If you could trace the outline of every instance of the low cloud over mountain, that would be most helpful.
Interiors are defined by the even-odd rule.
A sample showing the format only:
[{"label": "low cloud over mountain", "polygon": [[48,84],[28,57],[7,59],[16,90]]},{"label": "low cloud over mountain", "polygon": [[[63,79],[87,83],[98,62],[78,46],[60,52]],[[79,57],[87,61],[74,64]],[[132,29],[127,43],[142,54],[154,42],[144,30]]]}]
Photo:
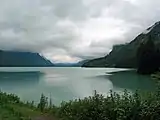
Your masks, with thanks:
[{"label": "low cloud over mountain", "polygon": [[130,41],[140,32],[155,22],[160,21],[160,14],[159,16],[160,8],[160,1],[158,0],[140,0],[0,0],[0,49],[9,50],[16,50],[37,52],[41,53],[51,60],[55,62],[75,62],[79,60],[93,58],[106,55],[111,49],[114,44],[124,43]]}]

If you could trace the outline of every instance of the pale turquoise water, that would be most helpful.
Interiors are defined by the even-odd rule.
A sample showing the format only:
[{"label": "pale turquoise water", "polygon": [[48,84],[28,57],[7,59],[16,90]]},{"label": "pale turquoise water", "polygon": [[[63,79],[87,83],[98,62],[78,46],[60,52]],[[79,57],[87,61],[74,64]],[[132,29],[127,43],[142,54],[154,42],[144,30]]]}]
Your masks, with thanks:
[{"label": "pale turquoise water", "polygon": [[135,91],[136,89],[147,90],[152,90],[155,88],[155,84],[153,80],[148,76],[142,76],[138,75],[134,72],[126,71],[128,72],[121,72],[106,74],[106,72],[122,71],[124,69],[106,68],[0,68],[0,86],[1,90],[6,92],[13,93],[14,93],[20,96],[22,100],[33,100],[37,102],[38,102],[40,97],[41,93],[43,93],[47,96],[51,96],[52,100],[54,104],[58,104],[62,101],[66,101],[77,98],[81,98],[92,95],[93,94],[93,90],[97,90],[100,93],[107,94],[111,89],[114,91],[119,92],[125,90],[123,89],[127,89],[130,91]]}]

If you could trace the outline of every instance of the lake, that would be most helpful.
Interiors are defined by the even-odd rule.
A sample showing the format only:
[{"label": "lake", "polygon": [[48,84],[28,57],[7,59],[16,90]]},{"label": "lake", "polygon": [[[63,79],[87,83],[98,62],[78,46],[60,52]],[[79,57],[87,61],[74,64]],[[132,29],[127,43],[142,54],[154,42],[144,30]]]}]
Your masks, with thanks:
[{"label": "lake", "polygon": [[152,91],[151,90],[155,89],[155,84],[153,80],[148,76],[137,75],[135,71],[129,71],[125,69],[109,68],[53,68],[17,68],[2,68],[1,66],[0,71],[0,89],[5,92],[17,94],[23,101],[29,101],[33,100],[36,102],[38,102],[42,93],[47,96],[52,98],[53,103],[57,105],[59,105],[62,101],[66,101],[78,98],[84,98],[84,97],[92,95],[94,90],[96,90],[100,93],[104,94],[104,95],[108,94],[110,90],[112,90],[116,92],[120,92],[124,91],[124,89],[131,91],[131,92],[137,90],[135,89],[146,90]]}]

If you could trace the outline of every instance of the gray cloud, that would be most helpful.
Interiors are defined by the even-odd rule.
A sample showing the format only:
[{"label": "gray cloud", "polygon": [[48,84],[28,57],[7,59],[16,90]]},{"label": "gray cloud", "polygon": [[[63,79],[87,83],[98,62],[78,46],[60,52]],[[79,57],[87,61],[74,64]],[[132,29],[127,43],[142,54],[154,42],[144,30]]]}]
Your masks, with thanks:
[{"label": "gray cloud", "polygon": [[111,49],[114,44],[125,43],[131,41],[135,36],[141,32],[146,28],[151,25],[155,22],[159,21],[160,17],[159,13],[160,11],[159,4],[160,6],[160,0],[141,0],[142,1],[134,0],[13,0],[15,1],[7,0],[0,0],[0,49],[11,50],[19,50],[37,52],[41,53],[50,59],[56,62],[74,62],[83,59],[88,59],[102,56],[107,54]]}]

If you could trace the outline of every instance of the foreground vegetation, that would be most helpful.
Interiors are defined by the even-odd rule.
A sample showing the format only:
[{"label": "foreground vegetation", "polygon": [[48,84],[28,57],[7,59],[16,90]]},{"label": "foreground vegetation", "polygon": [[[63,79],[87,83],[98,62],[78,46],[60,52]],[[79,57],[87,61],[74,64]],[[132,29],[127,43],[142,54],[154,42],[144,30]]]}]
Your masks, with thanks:
[{"label": "foreground vegetation", "polygon": [[18,97],[12,94],[8,94],[1,92],[0,93],[0,120],[30,120],[30,118],[33,114],[34,112],[34,115],[38,113],[32,109],[29,108],[28,105],[27,106],[24,102],[23,104]]},{"label": "foreground vegetation", "polygon": [[[52,101],[46,97],[42,94],[39,105],[35,105],[34,102],[29,103],[29,102],[25,103],[20,101],[20,98],[12,94],[8,94],[1,92],[0,93],[0,120],[38,120],[33,118],[35,118],[39,116],[46,116],[44,115],[55,116],[61,120],[160,120],[160,86],[158,83],[156,91],[150,92],[144,92],[136,91],[136,92],[132,94],[128,92],[126,89],[122,95],[120,95],[111,91],[110,92],[109,96],[104,96],[100,94],[99,94],[95,91],[94,95],[83,99],[79,99],[67,102],[62,102],[60,106],[55,107],[57,106],[52,105]],[[39,120],[58,120],[50,116],[50,119],[45,118]],[[159,75],[153,75],[156,79],[157,81],[157,79]]]},{"label": "foreground vegetation", "polygon": [[78,100],[67,102],[69,103],[64,103],[58,108],[57,112],[58,116],[64,119],[65,120],[156,120],[160,119],[160,92],[150,93],[145,94],[141,95],[138,91],[131,95],[130,95],[126,90],[122,96],[111,92],[109,97],[105,97],[101,95],[94,93],[96,94],[92,97],[86,98],[82,100]]},{"label": "foreground vegetation", "polygon": [[[40,120],[35,118],[37,118],[41,117],[41,116],[45,118],[47,118],[47,116],[51,116],[52,119],[52,115],[51,115],[45,111],[42,112],[40,108],[35,105],[34,106],[34,102],[24,102],[20,101],[20,98],[13,94],[8,94],[0,91],[0,120]],[[45,119],[43,120],[47,120],[49,119]]]}]

